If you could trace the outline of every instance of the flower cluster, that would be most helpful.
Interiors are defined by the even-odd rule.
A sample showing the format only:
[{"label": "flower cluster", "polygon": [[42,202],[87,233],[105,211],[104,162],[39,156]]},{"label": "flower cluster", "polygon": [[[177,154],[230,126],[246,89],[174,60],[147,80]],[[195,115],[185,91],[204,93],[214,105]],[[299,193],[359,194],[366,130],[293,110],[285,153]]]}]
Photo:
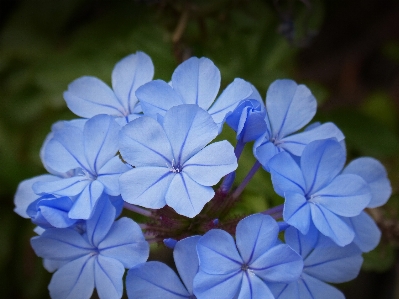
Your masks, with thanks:
[{"label": "flower cluster", "polygon": [[[49,173],[20,182],[15,198],[15,212],[37,224],[31,244],[36,254],[44,259],[44,267],[53,274],[49,287],[51,298],[90,298],[95,289],[101,299],[121,298],[124,292],[123,279],[126,268],[126,292],[130,299],[167,298],[273,298],[286,299],[344,298],[343,294],[330,284],[345,282],[356,278],[362,263],[362,253],[374,249],[380,241],[380,231],[365,209],[383,205],[390,197],[391,189],[387,174],[381,163],[370,157],[359,158],[346,165],[346,152],[343,133],[332,123],[307,125],[316,113],[317,103],[309,89],[290,80],[277,80],[270,85],[264,102],[256,88],[238,77],[219,94],[221,78],[218,68],[207,58],[191,58],[179,65],[173,73],[171,81],[153,80],[154,68],[151,60],[145,53],[137,52],[117,62],[112,74],[112,89],[95,77],[82,77],[71,83],[64,95],[68,107],[81,118],[54,124],[41,149],[41,160]],[[283,204],[252,215],[239,216],[229,213],[253,175],[261,169],[270,173],[275,192],[285,199]],[[242,182],[236,182],[235,174],[242,151],[246,143],[252,143],[256,162]],[[171,248],[178,273],[159,261],[148,261],[151,242]],[[229,126],[237,133],[235,147],[225,140],[211,143],[222,131],[224,126]],[[142,222],[137,224],[128,215]]]}]

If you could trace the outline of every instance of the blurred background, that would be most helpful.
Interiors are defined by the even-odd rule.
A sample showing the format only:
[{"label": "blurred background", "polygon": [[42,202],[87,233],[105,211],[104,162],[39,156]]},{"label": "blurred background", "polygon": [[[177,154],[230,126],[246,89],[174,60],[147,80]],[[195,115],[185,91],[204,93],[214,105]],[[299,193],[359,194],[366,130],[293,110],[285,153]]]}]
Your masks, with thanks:
[{"label": "blurred background", "polygon": [[[399,299],[399,262],[398,258],[399,226],[399,1],[391,0],[185,0],[131,0],[127,1],[95,0],[0,0],[0,262],[0,298],[48,298],[47,286],[52,276],[43,269],[41,258],[36,257],[30,246],[29,240],[33,235],[33,225],[13,212],[13,197],[19,181],[45,173],[40,161],[39,150],[54,121],[76,118],[65,106],[62,94],[72,80],[84,75],[96,76],[109,83],[114,64],[125,56],[138,50],[148,53],[155,64],[155,78],[169,81],[175,66],[191,56],[205,56],[211,59],[221,71],[223,88],[238,76],[254,84],[263,96],[271,82],[280,78],[291,78],[308,86],[317,98],[319,105],[316,121],[334,121],[345,133],[349,160],[361,156],[371,156],[378,159],[386,166],[393,187],[393,195],[387,204],[370,212],[384,233],[381,243],[375,251],[364,255],[365,261],[362,271],[356,280],[339,286],[349,299]],[[237,210],[252,213],[282,201],[273,194],[267,174],[261,172],[247,189],[243,201]]]}]

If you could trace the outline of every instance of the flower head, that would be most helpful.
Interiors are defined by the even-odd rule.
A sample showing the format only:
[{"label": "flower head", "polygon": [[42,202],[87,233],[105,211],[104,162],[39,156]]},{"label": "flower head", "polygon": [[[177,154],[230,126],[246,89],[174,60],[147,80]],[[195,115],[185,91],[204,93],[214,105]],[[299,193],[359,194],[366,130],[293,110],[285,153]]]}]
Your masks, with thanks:
[{"label": "flower head", "polygon": [[221,177],[236,169],[237,163],[233,148],[226,140],[205,146],[218,135],[218,129],[212,118],[207,112],[195,105],[181,105],[172,108],[166,113],[162,124],[152,118],[144,116],[131,122],[122,129],[120,136],[120,152],[124,160],[135,167],[120,177],[121,194],[124,200],[129,203],[155,209],[161,208],[167,204],[180,214],[189,217],[193,217],[197,215],[205,204],[215,195],[211,186],[217,183]]}]

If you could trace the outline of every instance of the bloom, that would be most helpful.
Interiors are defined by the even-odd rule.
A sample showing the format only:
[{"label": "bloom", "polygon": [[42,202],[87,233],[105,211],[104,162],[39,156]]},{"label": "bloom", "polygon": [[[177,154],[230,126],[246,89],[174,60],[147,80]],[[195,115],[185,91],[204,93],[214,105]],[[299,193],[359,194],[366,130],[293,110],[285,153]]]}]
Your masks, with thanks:
[{"label": "bloom", "polygon": [[196,105],[187,105],[174,106],[167,111],[161,124],[152,118],[144,116],[137,119],[128,124],[121,130],[120,139],[120,152],[124,160],[135,167],[120,176],[121,195],[126,202],[150,208],[157,209],[167,205],[173,208],[177,213],[189,217],[195,217],[207,202],[215,195],[211,186],[217,183],[221,177],[236,169],[237,163],[233,148],[227,141],[221,141],[205,146],[218,135],[218,129],[211,116],[205,111]]},{"label": "bloom", "polygon": [[299,85],[291,80],[275,80],[270,86],[267,92],[266,99],[266,114],[265,119],[267,128],[263,135],[256,140],[253,150],[255,156],[265,169],[269,171],[268,162],[273,156],[283,151],[286,151],[295,156],[301,156],[303,150],[306,145],[312,141],[321,139],[336,138],[339,142],[345,138],[342,133],[333,123],[326,123],[297,134],[292,134],[307,125],[315,114],[317,104],[316,100],[308,88],[304,85]]},{"label": "bloom", "polygon": [[342,247],[338,246],[328,238],[322,235],[314,228],[306,235],[301,234],[298,230],[293,227],[289,227],[285,232],[285,240],[288,245],[304,258],[304,267],[299,279],[288,284],[276,283],[269,285],[276,299],[321,299],[325,298],[344,299],[344,295],[337,289],[326,283],[340,283],[349,281],[358,276],[363,260],[360,250],[356,245],[352,244]]},{"label": "bloom", "polygon": [[281,244],[277,239],[279,231],[277,223],[270,216],[255,214],[245,218],[238,223],[236,230],[236,243],[231,235],[220,229],[209,230],[198,242],[197,247],[199,262],[199,271],[194,280],[194,294],[199,298],[249,298],[274,298],[268,286],[272,282],[288,282],[298,279],[303,267],[302,258],[286,244]]},{"label": "bloom", "polygon": [[322,234],[329,237],[340,246],[344,246],[352,242],[355,236],[354,231],[347,225],[342,217],[353,217],[359,215],[370,202],[371,196],[370,190],[367,184],[360,176],[352,174],[340,174],[344,165],[346,157],[345,151],[335,139],[313,141],[306,146],[301,157],[299,166],[288,153],[282,152],[271,159],[269,164],[274,190],[281,196],[285,197],[283,216],[285,221],[296,228],[304,234],[308,233],[310,225],[313,223]]},{"label": "bloom", "polygon": [[121,298],[123,291],[122,277],[126,268],[130,268],[147,260],[149,252],[149,245],[145,240],[140,228],[133,220],[124,217],[114,222],[115,216],[115,209],[110,202],[107,197],[102,197],[95,210],[93,217],[86,222],[86,233],[80,234],[73,229],[63,228],[51,228],[44,231],[42,235],[32,238],[31,244],[36,254],[41,257],[47,259],[47,263],[57,271],[53,275],[49,288],[51,297],[59,299],[65,298],[90,298],[95,287],[101,299]]},{"label": "bloom", "polygon": [[42,195],[47,194],[74,197],[74,203],[67,216],[74,219],[89,219],[98,199],[104,192],[112,196],[116,196],[120,195],[118,178],[120,174],[129,169],[120,159],[116,154],[118,150],[118,136],[120,127],[111,116],[105,115],[98,115],[88,120],[87,120],[82,128],[72,125],[66,125],[54,132],[51,139],[46,142],[43,152],[43,159],[46,166],[58,173],[69,173],[69,177],[61,178],[51,181],[38,181],[33,186],[34,193]]},{"label": "bloom", "polygon": [[113,90],[108,87],[105,83],[97,78],[87,76],[79,78],[74,81],[68,86],[68,90],[64,92],[64,98],[70,110],[80,117],[89,118],[99,114],[106,114],[121,118],[118,122],[124,124],[138,117],[141,112],[141,108],[136,97],[135,92],[140,86],[152,80],[154,73],[154,67],[149,56],[142,52],[137,52],[136,54],[132,54],[124,58],[115,65],[112,74],[112,84]]}]

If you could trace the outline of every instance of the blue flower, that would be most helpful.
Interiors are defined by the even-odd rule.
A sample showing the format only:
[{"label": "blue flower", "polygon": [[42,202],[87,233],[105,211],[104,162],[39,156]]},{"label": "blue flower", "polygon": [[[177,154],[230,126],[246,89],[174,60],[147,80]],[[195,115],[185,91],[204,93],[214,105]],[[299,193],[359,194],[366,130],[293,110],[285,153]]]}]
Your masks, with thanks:
[{"label": "blue flower", "polygon": [[240,101],[247,98],[252,92],[251,85],[247,82],[241,79],[235,79],[223,92],[215,102],[215,99],[219,91],[221,78],[218,68],[207,58],[202,58],[192,57],[178,66],[174,72],[170,84],[160,80],[155,80],[145,84],[137,90],[136,95],[140,101],[144,114],[155,118],[162,117],[171,107],[183,104],[194,104],[208,111],[216,123],[221,127],[227,113],[234,110]]},{"label": "blue flower", "polygon": [[[366,157],[355,159],[343,170],[342,174],[353,174],[358,175],[364,179],[368,185],[370,189],[372,197],[369,204],[366,206],[369,208],[373,208],[381,206],[387,202],[391,194],[392,190],[385,168],[380,162],[372,158]],[[360,215],[346,219],[347,225],[353,229],[355,233],[355,237],[353,241],[363,252],[367,252],[373,250],[379,243],[381,237],[381,233],[378,227],[372,218],[367,213],[363,211]]]},{"label": "blue flower", "polygon": [[116,155],[118,151],[118,136],[120,127],[111,116],[105,115],[98,115],[86,121],[83,128],[73,125],[66,125],[54,132],[51,139],[47,141],[43,151],[43,159],[45,165],[58,173],[68,173],[67,177],[57,179],[53,181],[41,181],[37,182],[33,185],[33,189],[36,194],[52,194],[58,196],[68,196],[74,198],[74,204],[67,216],[73,219],[88,219],[91,215],[95,205],[98,199],[104,191],[107,195],[116,196],[120,195],[118,178],[120,174],[129,169]]},{"label": "blue flower", "polygon": [[327,298],[342,299],[346,298],[340,291],[327,283],[340,283],[349,281],[358,276],[363,260],[361,256],[361,252],[356,245],[352,244],[342,247],[338,246],[328,238],[320,234],[316,229],[312,229],[307,235],[304,235],[294,228],[290,226],[285,233],[285,240],[287,244],[303,257],[304,263],[303,271],[299,279],[288,284],[277,283],[269,285],[276,299],[322,299]]},{"label": "blue flower", "polygon": [[265,169],[268,170],[268,161],[275,155],[282,151],[286,151],[295,156],[301,156],[303,150],[306,145],[312,141],[321,139],[336,138],[339,142],[345,138],[342,133],[333,123],[326,123],[297,134],[293,134],[308,124],[315,114],[317,106],[316,100],[308,88],[304,85],[297,85],[293,80],[276,80],[270,86],[267,92],[266,99],[266,109],[267,113],[265,119],[267,125],[267,129],[261,137],[255,142],[253,150],[255,156]]},{"label": "blue flower", "polygon": [[166,112],[162,125],[154,119],[144,116],[129,123],[121,130],[120,139],[120,152],[124,160],[135,167],[120,176],[121,195],[126,202],[157,210],[167,204],[180,214],[189,217],[195,217],[207,202],[214,196],[214,191],[211,186],[215,185],[221,177],[236,169],[237,163],[233,147],[226,141],[221,141],[205,146],[218,135],[218,129],[212,118],[207,112],[195,105],[181,105],[172,108]]},{"label": "blue flower", "polygon": [[47,267],[57,271],[53,275],[49,287],[51,297],[59,299],[74,298],[90,298],[95,287],[100,298],[105,299],[121,298],[123,291],[122,278],[126,268],[131,268],[147,260],[149,252],[149,245],[145,240],[140,228],[134,221],[128,218],[122,218],[114,223],[115,215],[115,209],[107,198],[102,198],[99,202],[91,219],[86,222],[86,233],[80,234],[74,230],[66,228],[54,228],[44,231],[42,235],[32,238],[31,244],[36,254],[47,260]]},{"label": "blue flower", "polygon": [[263,102],[251,98],[246,100],[241,101],[234,111],[229,114],[226,119],[226,123],[235,131],[237,132],[237,139],[245,143],[251,141],[255,140],[261,136],[267,130],[267,126],[265,120],[266,111]]},{"label": "blue flower", "polygon": [[200,236],[194,236],[178,241],[174,248],[173,254],[177,270],[181,278],[181,281],[174,271],[164,264],[156,261],[151,261],[137,266],[129,270],[126,279],[126,287],[129,299],[154,299],[159,298],[178,299],[185,298],[190,299],[195,298],[193,294],[193,281],[198,269],[198,260],[196,246]]},{"label": "blue flower", "polygon": [[108,114],[119,118],[118,123],[125,123],[140,116],[141,108],[136,97],[135,92],[140,86],[152,80],[154,73],[154,67],[149,56],[142,52],[137,52],[136,54],[132,54],[124,58],[115,65],[112,74],[112,84],[113,90],[102,81],[97,78],[85,76],[77,79],[68,86],[68,90],[64,94],[64,98],[70,110],[80,117],[89,118],[99,114]]},{"label": "blue flower", "polygon": [[197,298],[218,298],[223,299],[238,298],[243,299],[274,298],[268,286],[272,282],[289,282],[298,279],[303,267],[303,259],[286,244],[282,244],[278,239],[279,228],[276,222],[270,216],[255,214],[245,218],[238,223],[236,230],[236,243],[233,237],[223,230],[217,229],[210,230],[198,241],[197,248],[199,263],[199,271],[194,280],[194,293]]},{"label": "blue flower", "polygon": [[352,174],[340,174],[344,165],[346,157],[345,151],[337,141],[330,139],[314,141],[306,146],[301,157],[299,166],[288,153],[282,152],[269,161],[270,171],[274,188],[279,195],[285,197],[283,216],[285,221],[296,228],[304,234],[308,233],[309,227],[313,223],[322,234],[329,237],[340,246],[345,246],[353,241],[355,233],[343,218],[358,216],[369,203],[371,198],[370,190],[366,182],[360,176]]}]

